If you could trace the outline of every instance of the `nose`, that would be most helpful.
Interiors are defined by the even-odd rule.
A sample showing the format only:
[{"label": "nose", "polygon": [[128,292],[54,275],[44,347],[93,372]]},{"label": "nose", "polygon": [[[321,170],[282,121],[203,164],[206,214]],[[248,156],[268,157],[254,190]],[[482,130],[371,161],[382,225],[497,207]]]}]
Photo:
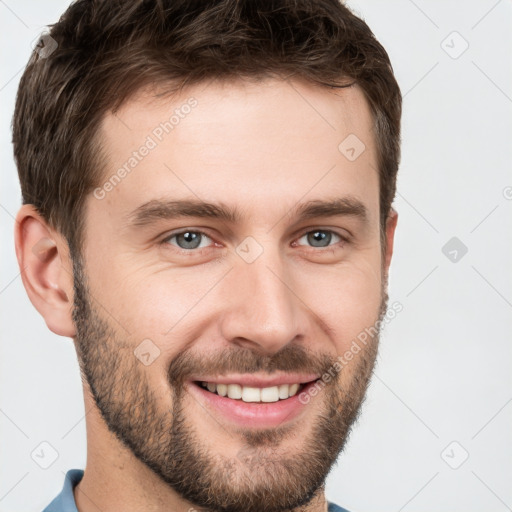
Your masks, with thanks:
[{"label": "nose", "polygon": [[266,251],[256,261],[249,263],[238,261],[223,286],[227,297],[221,318],[220,328],[223,338],[232,344],[268,355],[275,353],[298,338],[303,338],[306,334],[308,309],[303,300],[295,293],[290,271],[285,268],[279,255],[273,257]]}]

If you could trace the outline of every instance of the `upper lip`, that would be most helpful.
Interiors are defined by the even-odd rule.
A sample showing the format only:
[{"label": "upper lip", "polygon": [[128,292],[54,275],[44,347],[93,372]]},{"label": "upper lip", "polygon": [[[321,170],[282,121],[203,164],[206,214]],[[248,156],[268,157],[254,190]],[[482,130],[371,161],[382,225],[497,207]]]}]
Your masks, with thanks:
[{"label": "upper lip", "polygon": [[312,374],[298,374],[289,373],[271,377],[267,376],[260,376],[253,374],[244,374],[216,376],[201,376],[191,379],[192,381],[207,382],[218,384],[239,384],[243,386],[263,388],[267,387],[278,386],[284,384],[301,384],[310,382],[318,379],[320,375]]}]

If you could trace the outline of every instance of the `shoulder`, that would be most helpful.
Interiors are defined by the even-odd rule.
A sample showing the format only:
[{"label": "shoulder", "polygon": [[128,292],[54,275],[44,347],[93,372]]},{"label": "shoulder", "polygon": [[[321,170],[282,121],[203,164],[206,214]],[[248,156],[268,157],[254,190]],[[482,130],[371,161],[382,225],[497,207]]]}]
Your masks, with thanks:
[{"label": "shoulder", "polygon": [[43,511],[44,512],[78,512],[75,503],[73,490],[83,477],[84,471],[80,469],[71,469],[66,473],[63,487],[61,491]]},{"label": "shoulder", "polygon": [[328,502],[328,512],[349,512],[347,509],[340,507],[337,505],[331,502]]}]

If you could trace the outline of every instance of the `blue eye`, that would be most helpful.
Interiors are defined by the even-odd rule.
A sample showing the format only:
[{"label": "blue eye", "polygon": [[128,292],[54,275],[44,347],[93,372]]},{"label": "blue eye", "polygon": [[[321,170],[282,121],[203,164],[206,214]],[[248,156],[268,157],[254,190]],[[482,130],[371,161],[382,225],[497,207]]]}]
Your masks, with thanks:
[{"label": "blue eye", "polygon": [[334,232],[329,230],[314,230],[306,233],[302,236],[299,240],[306,238],[308,243],[310,243],[313,247],[317,247],[321,248],[330,246],[331,241],[333,240],[333,236],[338,238],[337,242],[347,240]]},{"label": "blue eye", "polygon": [[[213,241],[205,232],[197,230],[187,229],[172,234],[163,239],[161,243],[173,246],[179,252],[184,253],[200,253],[202,249],[208,249]],[[323,229],[317,229],[305,232],[292,246],[303,245],[305,244],[299,243],[302,239],[306,239],[306,242],[310,247],[319,249],[331,247],[340,242],[349,242],[347,238],[331,230]]]},{"label": "blue eye", "polygon": [[170,242],[171,240],[176,239],[177,245],[178,248],[187,251],[206,247],[201,245],[201,241],[202,242],[204,238],[211,240],[206,234],[200,231],[187,230],[171,235],[162,241],[171,245],[176,245]]}]

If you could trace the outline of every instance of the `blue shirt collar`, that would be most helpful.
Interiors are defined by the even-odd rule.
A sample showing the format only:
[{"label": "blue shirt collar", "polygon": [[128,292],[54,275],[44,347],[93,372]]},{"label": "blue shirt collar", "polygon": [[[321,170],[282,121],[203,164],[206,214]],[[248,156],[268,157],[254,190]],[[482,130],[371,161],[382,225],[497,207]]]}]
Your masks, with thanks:
[{"label": "blue shirt collar", "polygon": [[[81,480],[84,474],[84,470],[78,469],[71,469],[66,473],[64,485],[61,492],[42,512],[78,512],[74,496],[74,488]],[[328,502],[328,512],[349,512],[344,509],[339,507],[333,503]]]},{"label": "blue shirt collar", "polygon": [[64,484],[61,492],[42,512],[78,512],[74,497],[73,488],[79,483],[83,476],[85,470],[77,469],[71,469],[66,472]]}]

